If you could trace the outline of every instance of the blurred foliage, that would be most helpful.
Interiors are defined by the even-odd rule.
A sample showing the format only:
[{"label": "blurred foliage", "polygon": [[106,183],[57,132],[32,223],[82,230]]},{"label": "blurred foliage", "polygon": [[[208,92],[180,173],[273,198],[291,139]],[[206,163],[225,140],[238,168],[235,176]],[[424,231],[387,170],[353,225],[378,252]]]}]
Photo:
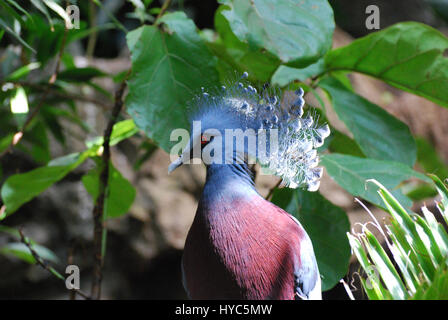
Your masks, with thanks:
[{"label": "blurred foliage", "polygon": [[[382,108],[357,94],[354,90],[347,75],[353,72],[369,75],[398,88],[426,98],[444,107],[448,107],[448,61],[446,57],[448,39],[438,31],[426,25],[410,22],[400,23],[358,39],[339,49],[331,50],[334,27],[333,11],[327,0],[261,0],[257,1],[221,0],[214,16],[214,29],[198,30],[193,20],[185,12],[159,8],[152,0],[128,0],[125,21],[117,19],[107,7],[97,0],[89,2],[71,1],[81,8],[80,29],[66,29],[65,2],[53,0],[33,0],[24,5],[17,0],[0,1],[1,86],[0,95],[0,151],[2,159],[0,169],[2,206],[0,219],[4,219],[63,178],[89,158],[96,166],[81,178],[93,201],[98,196],[103,137],[85,141],[85,149],[75,153],[68,144],[64,121],[68,121],[90,133],[93,129],[79,115],[78,102],[87,101],[109,110],[113,103],[113,95],[94,81],[99,78],[106,78],[118,83],[126,79],[127,71],[116,74],[90,66],[79,67],[70,45],[81,44],[81,55],[88,56],[85,43],[94,43],[98,34],[115,32],[125,38],[131,55],[132,71],[127,83],[129,90],[125,103],[131,120],[122,114],[112,133],[112,145],[143,132],[146,136],[137,148],[140,155],[134,165],[136,171],[159,147],[167,151],[171,148],[170,133],[175,128],[187,128],[187,102],[204,87],[217,85],[234,72],[249,72],[249,81],[258,86],[267,82],[284,90],[300,86],[318,100],[322,119],[331,107],[350,132],[350,137],[333,128],[325,148],[329,153],[322,157],[322,163],[329,175],[345,190],[380,207],[389,206],[384,200],[386,193],[378,194],[366,180],[376,179],[402,203],[404,212],[412,205],[412,200],[433,196],[436,188],[432,180],[418,172],[419,168],[446,178],[448,174],[446,166],[428,142],[412,136],[408,127]],[[345,235],[350,229],[346,214],[318,193],[312,194],[298,190],[278,189],[272,200],[298,218],[309,232],[315,247],[325,289],[331,289],[347,271],[350,256]],[[111,179],[106,203],[106,217],[111,218],[123,215],[128,211],[135,197],[135,189],[112,164],[110,168]],[[36,169],[12,173],[14,166],[4,160],[11,148],[33,159]],[[32,262],[23,246],[10,244],[0,252]],[[109,18],[98,26],[89,18],[92,8]],[[54,139],[68,155],[54,159],[51,143]],[[436,273],[433,261],[422,261],[428,264],[430,279],[438,283],[443,276]],[[102,98],[98,99],[80,94],[86,87],[94,91]],[[431,225],[418,222],[424,232],[432,232]],[[405,291],[398,283],[394,297]],[[325,104],[322,93],[329,95],[330,103]],[[141,24],[128,32],[127,26]],[[394,226],[397,230],[400,226],[398,219]],[[369,234],[364,241],[374,240]],[[379,248],[372,241],[371,248]],[[55,64],[60,64],[60,70],[55,69]]]}]

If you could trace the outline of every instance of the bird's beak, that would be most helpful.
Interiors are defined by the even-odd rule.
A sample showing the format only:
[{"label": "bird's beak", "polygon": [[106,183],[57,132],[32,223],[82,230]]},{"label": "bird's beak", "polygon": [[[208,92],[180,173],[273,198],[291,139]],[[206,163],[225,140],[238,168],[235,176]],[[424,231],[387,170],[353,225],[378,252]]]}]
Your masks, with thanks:
[{"label": "bird's beak", "polygon": [[191,139],[181,154],[176,160],[172,161],[168,168],[168,174],[169,174],[184,163],[188,163],[192,156],[193,150],[193,141],[195,140]]},{"label": "bird's beak", "polygon": [[171,163],[168,168],[168,174],[169,174],[177,168],[183,164],[183,155],[181,155],[181,156]]},{"label": "bird's beak", "polygon": [[[173,171],[180,166],[185,163],[197,163],[195,162],[194,162],[195,158],[201,159],[200,134],[201,136],[200,131],[196,136],[191,138],[187,145],[184,149],[181,154],[176,160],[172,161],[168,168],[168,174],[169,174]],[[199,144],[196,148],[193,146]],[[199,152],[196,155],[195,152]],[[190,160],[193,160],[193,162],[190,162]],[[194,151],[197,149],[199,151]],[[198,163],[200,163],[200,159],[199,161]]]}]

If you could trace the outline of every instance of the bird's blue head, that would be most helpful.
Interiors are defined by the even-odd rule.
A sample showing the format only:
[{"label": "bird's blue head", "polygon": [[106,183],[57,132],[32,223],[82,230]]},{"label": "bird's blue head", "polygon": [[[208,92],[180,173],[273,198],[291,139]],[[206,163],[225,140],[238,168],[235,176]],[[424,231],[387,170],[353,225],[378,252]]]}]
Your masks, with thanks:
[{"label": "bird's blue head", "polygon": [[241,78],[231,82],[224,86],[210,90],[203,89],[201,93],[194,98],[190,105],[192,126],[190,139],[181,156],[170,165],[169,172],[193,158],[201,158],[206,165],[215,164],[251,163],[259,162],[262,167],[272,174],[280,176],[286,185],[293,188],[300,187],[306,188],[311,191],[316,191],[319,187],[319,183],[323,170],[317,166],[319,162],[316,149],[322,145],[325,138],[329,136],[330,132],[328,125],[318,125],[316,117],[309,113],[304,117],[303,112],[304,101],[303,96],[304,92],[301,88],[293,93],[287,91],[281,98],[278,90],[271,88],[263,88],[261,93],[246,81],[248,74],[244,73]]}]

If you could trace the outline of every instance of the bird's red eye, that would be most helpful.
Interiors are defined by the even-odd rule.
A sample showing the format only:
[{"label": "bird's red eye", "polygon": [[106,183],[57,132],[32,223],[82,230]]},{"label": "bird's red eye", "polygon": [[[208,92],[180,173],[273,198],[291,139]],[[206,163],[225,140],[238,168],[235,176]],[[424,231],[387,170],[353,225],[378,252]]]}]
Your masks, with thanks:
[{"label": "bird's red eye", "polygon": [[203,135],[201,137],[201,144],[204,145],[209,142],[209,138]]}]

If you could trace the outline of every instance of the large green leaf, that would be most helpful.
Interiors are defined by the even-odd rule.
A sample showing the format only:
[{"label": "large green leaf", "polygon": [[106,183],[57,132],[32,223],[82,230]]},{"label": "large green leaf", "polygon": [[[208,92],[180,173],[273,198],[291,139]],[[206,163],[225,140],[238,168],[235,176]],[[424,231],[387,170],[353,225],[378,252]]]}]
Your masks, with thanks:
[{"label": "large green leaf", "polygon": [[296,80],[302,81],[302,82],[309,78],[319,74],[323,71],[325,66],[324,59],[321,59],[316,62],[310,65],[305,68],[300,69],[286,66],[282,65],[277,69],[273,75],[271,80],[274,85],[279,85],[280,87],[284,87],[290,83]]},{"label": "large green leaf", "polygon": [[330,136],[331,140],[329,143],[329,149],[331,152],[338,153],[346,154],[356,156],[361,158],[365,158],[365,156],[355,141],[346,135],[337,130],[332,128],[332,132]]},{"label": "large green leaf", "polygon": [[263,48],[280,59],[282,63],[297,67],[304,67],[316,61],[330,49],[334,27],[333,11],[326,0],[255,0],[251,1],[229,0],[219,0],[221,4],[226,5],[226,9],[223,14],[229,22],[234,34],[242,41],[248,43],[250,47]]},{"label": "large green leaf", "polygon": [[73,170],[89,156],[87,151],[81,154],[77,153],[55,159],[48,164],[47,166],[38,168],[25,173],[17,174],[11,176],[6,180],[1,189],[1,195],[3,202],[6,207],[6,216],[11,214],[14,212],[24,204],[34,198],[53,184],[60,180]]},{"label": "large green leaf", "polygon": [[129,81],[129,93],[126,100],[127,107],[137,126],[145,131],[148,136],[154,140],[167,152],[171,147],[170,134],[174,128],[188,128],[186,104],[202,86],[218,83],[218,74],[215,68],[216,60],[211,54],[197,33],[194,23],[181,12],[165,14],[160,20],[162,26],[143,26],[127,34],[127,41],[132,57],[132,74]]},{"label": "large green leaf", "polygon": [[448,106],[448,62],[446,55],[448,48],[448,38],[438,31],[426,25],[414,22],[407,22],[397,24],[378,32],[372,33],[365,37],[356,40],[349,45],[330,52],[326,58],[327,70],[347,70],[364,73],[383,80],[395,87],[424,97],[447,108]]},{"label": "large green leaf", "polygon": [[416,158],[416,145],[408,127],[402,122],[378,106],[361,97],[355,93],[347,89],[341,82],[334,78],[328,76],[318,84],[327,91],[331,95],[334,109],[339,117],[353,134],[355,140],[358,144],[365,155],[372,158],[383,160],[389,160],[401,162],[410,166],[414,165]]},{"label": "large green leaf", "polygon": [[[342,187],[353,195],[360,197],[368,201],[381,207],[385,206],[377,193],[375,186],[370,183],[365,183],[369,179],[375,179],[387,188],[392,189],[396,188],[402,181],[415,177],[424,181],[430,182],[429,178],[422,174],[413,170],[404,164],[396,162],[362,158],[347,155],[337,154],[330,154],[321,156],[321,162],[325,167],[329,175]],[[396,189],[391,192],[404,206],[409,207],[413,204],[409,199],[402,194],[401,190]]]},{"label": "large green leaf", "polygon": [[347,273],[350,256],[350,248],[345,234],[350,230],[350,223],[344,211],[327,200],[319,192],[311,192],[295,189],[284,188],[275,190],[273,195],[272,202],[279,206],[297,218],[306,230],[312,241],[320,272],[322,276],[322,290],[329,290]]},{"label": "large green leaf", "polygon": [[[118,217],[128,212],[136,196],[136,190],[128,180],[124,178],[118,170],[110,162],[109,167],[109,178],[107,194],[105,201],[105,218],[111,218]],[[100,177],[99,165],[86,175],[83,176],[82,181],[86,189],[95,202],[98,196],[99,186],[99,175]]]},{"label": "large green leaf", "polygon": [[219,36],[216,40],[207,44],[216,56],[220,59],[218,63],[218,68],[223,66],[227,67],[223,76],[228,78],[236,70],[240,72],[249,72],[249,78],[263,82],[268,82],[276,69],[280,64],[280,60],[265,50],[259,48],[255,48],[246,43],[239,40],[232,31],[228,21],[222,14],[226,7],[222,5],[218,9],[215,14],[215,28]]}]

